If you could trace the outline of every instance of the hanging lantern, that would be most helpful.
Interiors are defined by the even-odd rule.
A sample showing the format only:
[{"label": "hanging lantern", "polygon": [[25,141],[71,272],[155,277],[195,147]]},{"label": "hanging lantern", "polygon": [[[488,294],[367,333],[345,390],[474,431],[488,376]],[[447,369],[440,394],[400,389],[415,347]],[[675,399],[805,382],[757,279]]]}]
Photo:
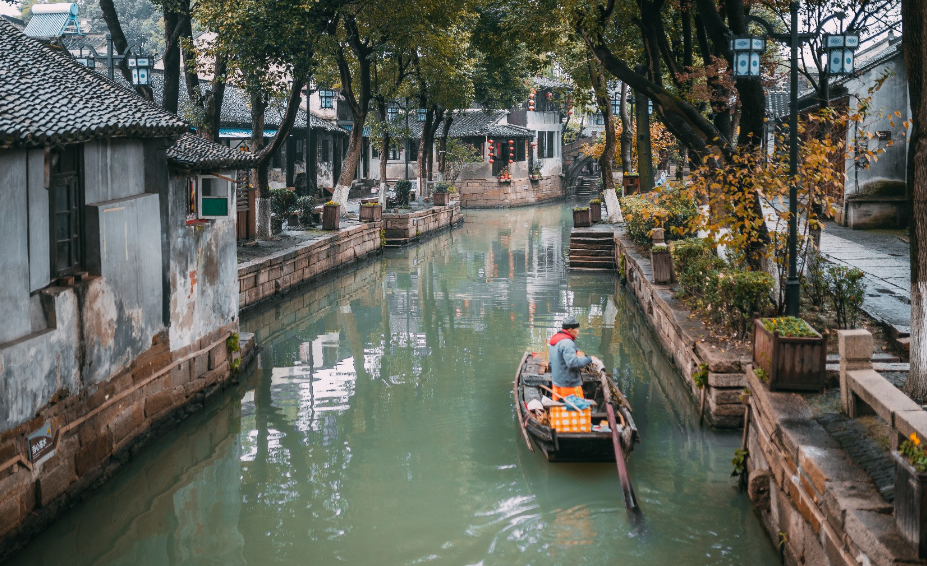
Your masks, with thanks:
[{"label": "hanging lantern", "polygon": [[511,147],[512,146],[514,145],[514,141],[513,140],[509,140],[508,143]]},{"label": "hanging lantern", "polygon": [[510,164],[514,163],[515,162],[511,159],[509,159],[508,162]]},{"label": "hanging lantern", "polygon": [[551,100],[553,97],[553,93],[551,92],[547,92],[546,95],[548,101],[552,101]]},{"label": "hanging lantern", "polygon": [[529,95],[529,99],[534,100],[535,98],[535,93],[533,92],[532,91]]},{"label": "hanging lantern", "polygon": [[489,160],[490,165],[491,164],[495,163],[494,162],[494,161],[491,157]]}]

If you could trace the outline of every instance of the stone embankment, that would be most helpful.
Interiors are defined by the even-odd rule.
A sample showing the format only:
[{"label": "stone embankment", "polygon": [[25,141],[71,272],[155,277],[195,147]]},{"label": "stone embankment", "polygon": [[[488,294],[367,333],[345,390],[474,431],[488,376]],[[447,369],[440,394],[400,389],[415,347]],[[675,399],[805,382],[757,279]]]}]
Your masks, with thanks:
[{"label": "stone embankment", "polygon": [[[896,523],[892,504],[888,503],[865,470],[844,451],[838,443],[815,419],[811,408],[803,396],[792,393],[770,392],[748,366],[747,375],[749,391],[747,425],[744,438],[748,454],[746,464],[748,492],[771,538],[780,543],[785,564],[844,565],[871,564],[920,564],[914,545],[904,539]],[[863,412],[874,412],[886,419],[891,447],[896,447],[900,436],[913,432],[927,435],[927,414],[872,368],[872,338],[864,329],[839,332],[842,409],[851,417]]]},{"label": "stone embankment", "polygon": [[[673,286],[654,284],[650,259],[637,250],[622,227],[615,227],[615,262],[627,280],[627,287],[637,299],[663,350],[681,372],[694,399],[703,409],[706,420],[713,426],[720,428],[739,428],[743,424],[744,406],[740,399],[746,384],[745,366],[750,360],[750,352],[747,348],[723,349],[712,344],[708,330],[699,320],[691,318],[689,310],[674,297]],[[704,368],[708,370],[706,385],[700,390],[692,377]]]},{"label": "stone embankment", "polygon": [[[65,510],[80,501],[82,494],[107,480],[149,441],[190,414],[202,408],[206,401],[231,383],[235,368],[243,368],[253,355],[253,336],[242,334],[239,338],[239,351],[232,351],[227,341],[238,329],[237,321],[183,348],[171,351],[167,332],[160,334],[150,348],[139,356],[128,370],[79,394],[70,394],[65,390],[59,391],[48,405],[40,409],[33,420],[3,432],[0,436],[0,562],[45,528]],[[21,452],[26,438],[37,432],[48,432],[53,452],[34,459]]]},{"label": "stone embankment", "polygon": [[458,225],[463,222],[460,202],[454,201],[447,206],[436,206],[413,212],[393,213],[383,213],[382,218],[386,246],[400,246],[435,234],[443,230]]},{"label": "stone embankment", "polygon": [[495,179],[470,179],[457,182],[462,208],[502,208],[527,206],[564,197],[562,177],[558,175],[546,177],[537,181],[532,181],[528,178],[516,178],[508,183],[501,183]]}]

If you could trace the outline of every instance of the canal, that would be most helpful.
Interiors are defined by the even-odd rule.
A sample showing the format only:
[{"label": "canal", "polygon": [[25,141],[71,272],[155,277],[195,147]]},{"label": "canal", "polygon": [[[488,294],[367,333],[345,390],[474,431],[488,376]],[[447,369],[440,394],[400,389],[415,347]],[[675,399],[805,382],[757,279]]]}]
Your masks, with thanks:
[{"label": "canal", "polygon": [[[23,565],[382,564],[514,565],[519,564],[779,564],[778,555],[730,474],[741,433],[701,430],[696,412],[677,373],[657,348],[635,305],[610,274],[569,273],[566,264],[571,208],[558,205],[505,211],[468,211],[465,226],[413,247],[385,252],[383,256],[243,317],[242,329],[255,333],[263,349],[239,382],[181,425],[146,448],[110,480],[35,539],[11,564]],[[639,523],[627,517],[614,465],[547,464],[539,453],[529,452],[517,430],[512,405],[512,378],[524,350],[540,351],[560,320],[570,313],[581,321],[580,347],[602,358],[630,399],[643,439],[628,464],[644,517]]]}]

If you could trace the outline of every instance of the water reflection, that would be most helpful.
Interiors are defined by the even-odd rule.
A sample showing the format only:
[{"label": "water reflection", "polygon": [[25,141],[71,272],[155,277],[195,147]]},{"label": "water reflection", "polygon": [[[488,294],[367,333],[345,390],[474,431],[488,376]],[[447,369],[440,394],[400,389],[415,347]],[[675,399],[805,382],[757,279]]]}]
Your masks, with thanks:
[{"label": "water reflection", "polygon": [[[396,251],[248,316],[244,323],[264,347],[254,368],[218,407],[173,432],[36,541],[13,563],[144,564],[421,564],[602,564],[612,559],[657,564],[773,564],[777,558],[746,502],[729,480],[731,454],[740,441],[738,434],[717,434],[698,429],[694,408],[673,368],[657,350],[633,302],[628,301],[611,276],[567,272],[565,262],[570,208],[558,205],[504,212],[469,212],[463,228],[411,248]],[[632,402],[644,441],[635,452],[629,467],[647,519],[643,529],[634,528],[625,516],[614,465],[548,465],[538,454],[528,452],[515,428],[511,396],[515,362],[526,348],[540,350],[559,321],[570,313],[582,322],[581,346],[612,367]]]}]

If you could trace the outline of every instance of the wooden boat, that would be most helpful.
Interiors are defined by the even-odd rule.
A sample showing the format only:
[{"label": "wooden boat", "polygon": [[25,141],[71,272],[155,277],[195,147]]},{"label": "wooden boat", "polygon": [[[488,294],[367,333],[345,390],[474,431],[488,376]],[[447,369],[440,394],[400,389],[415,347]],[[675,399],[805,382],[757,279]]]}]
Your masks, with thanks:
[{"label": "wooden boat", "polygon": [[[519,365],[514,381],[514,396],[519,427],[530,448],[532,441],[543,453],[549,462],[615,462],[616,456],[611,432],[566,433],[557,431],[539,421],[537,417],[526,408],[531,399],[540,399],[543,395],[552,396],[542,388],[551,386],[551,375],[547,367],[547,361],[542,356],[526,352]],[[640,438],[627,401],[607,375],[583,371],[583,390],[585,398],[596,402],[592,409],[592,424],[607,420],[606,400],[617,396],[617,402],[612,402],[618,424],[618,435],[626,458]],[[602,382],[610,384],[611,393],[602,392]]]}]

